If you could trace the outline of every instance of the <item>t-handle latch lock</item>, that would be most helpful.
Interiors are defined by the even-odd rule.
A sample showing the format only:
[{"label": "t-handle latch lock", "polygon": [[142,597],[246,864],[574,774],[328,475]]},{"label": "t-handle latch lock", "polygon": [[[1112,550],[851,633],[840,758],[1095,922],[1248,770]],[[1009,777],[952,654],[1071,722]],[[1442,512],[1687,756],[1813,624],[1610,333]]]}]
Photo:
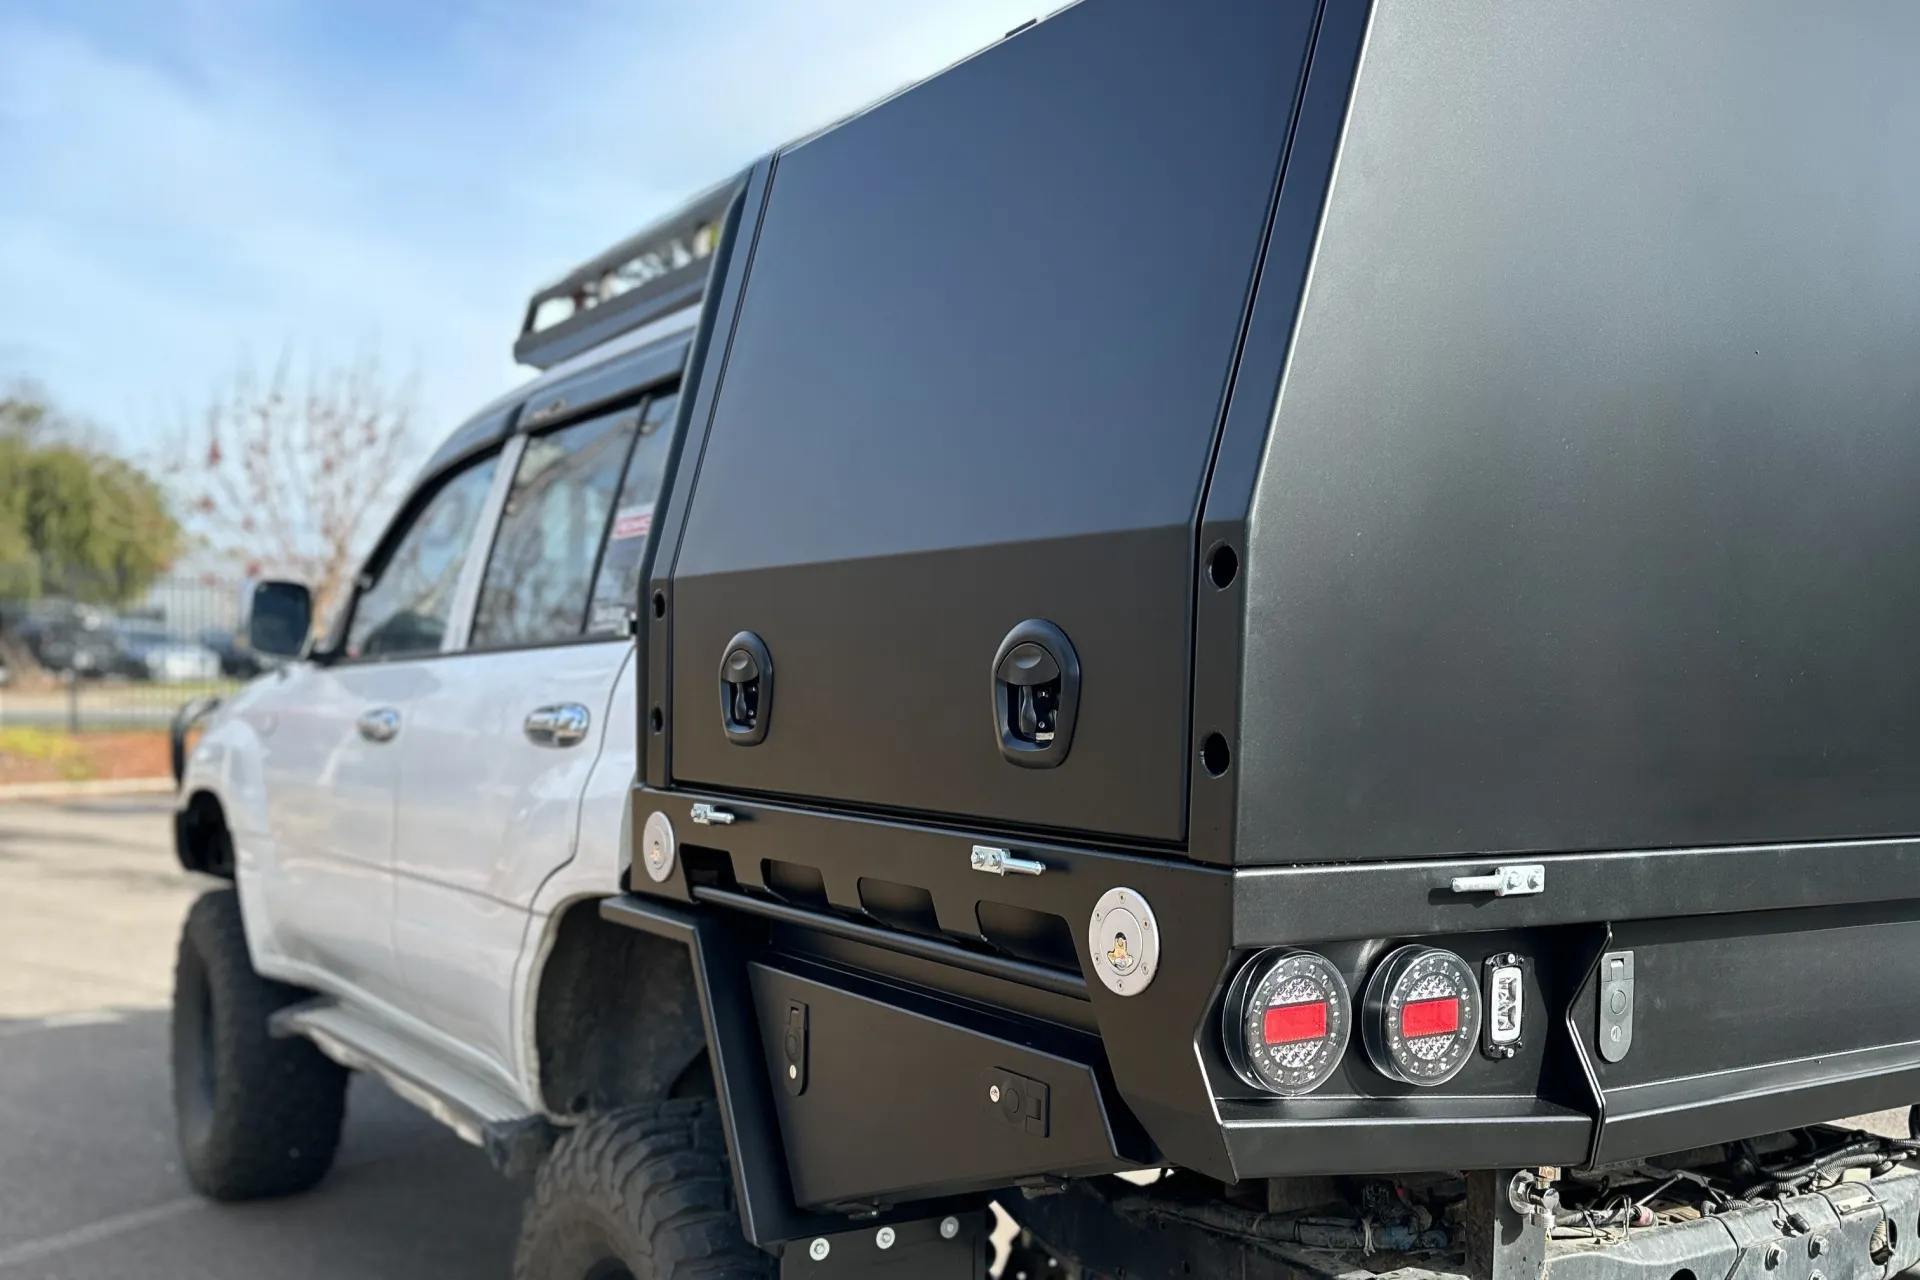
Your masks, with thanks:
[{"label": "t-handle latch lock", "polygon": [[773,665],[766,644],[755,633],[743,631],[735,635],[725,648],[720,665],[720,692],[723,728],[729,740],[738,745],[754,745],[764,740],[768,727],[773,688]]},{"label": "t-handle latch lock", "polygon": [[1070,747],[1079,697],[1080,671],[1076,653],[1064,633],[1050,622],[1033,618],[1016,625],[1003,640],[995,656],[993,668],[993,697],[995,729],[1003,757],[1018,766],[1034,768],[1055,767],[1065,758]]}]

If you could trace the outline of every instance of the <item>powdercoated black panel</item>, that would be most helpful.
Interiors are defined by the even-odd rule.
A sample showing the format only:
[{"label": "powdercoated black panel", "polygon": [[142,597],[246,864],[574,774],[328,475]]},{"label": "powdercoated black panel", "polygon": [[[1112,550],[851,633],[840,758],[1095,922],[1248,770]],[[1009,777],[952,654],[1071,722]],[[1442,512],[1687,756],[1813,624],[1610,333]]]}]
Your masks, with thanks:
[{"label": "powdercoated black panel", "polygon": [[1247,555],[1237,861],[1284,863],[1524,850],[1626,849],[1908,834],[1920,830],[1920,345],[1920,76],[1920,7],[1856,0],[1812,7],[1789,0],[1592,0],[1554,5],[1378,0],[1255,499]]},{"label": "powdercoated black panel", "polygon": [[[1154,1157],[1147,1148],[1120,1154],[1100,1086],[1098,1041],[1076,1033],[987,1017],[959,1005],[923,998],[857,979],[795,964],[796,973],[756,962],[748,970],[796,1202],[810,1207],[872,1198],[885,1202],[1004,1187],[1018,1178],[1040,1174],[1111,1172]],[[988,1090],[1005,1071],[1048,1087],[1045,1119],[1021,1127],[1008,1122]],[[791,1001],[806,1005],[805,1087],[788,1088],[783,1041]]]},{"label": "powdercoated black panel", "polygon": [[[1214,0],[1175,7],[1149,0],[1093,0],[1042,23],[779,158],[724,372],[674,581],[672,760],[675,780],[1176,842],[1183,836],[1193,523],[1316,8],[1303,0]],[[1000,760],[990,719],[990,665],[1000,638],[1028,616],[1055,621],[1078,648],[1085,684],[1070,756],[1058,770],[1025,771]],[[742,629],[766,639],[779,677],[769,736],[759,747],[731,746],[720,729],[716,671],[725,642]]]},{"label": "powdercoated black panel", "polygon": [[1634,954],[1633,1034],[1631,1048],[1619,1063],[1598,1056],[1598,1010],[1595,981],[1584,983],[1569,1018],[1572,1033],[1583,1045],[1607,1099],[1598,1158],[1612,1160],[1664,1152],[1911,1103],[1920,1082],[1920,1026],[1912,996],[1920,973],[1920,906],[1912,901],[1788,912],[1637,922],[1616,926],[1606,949]]}]

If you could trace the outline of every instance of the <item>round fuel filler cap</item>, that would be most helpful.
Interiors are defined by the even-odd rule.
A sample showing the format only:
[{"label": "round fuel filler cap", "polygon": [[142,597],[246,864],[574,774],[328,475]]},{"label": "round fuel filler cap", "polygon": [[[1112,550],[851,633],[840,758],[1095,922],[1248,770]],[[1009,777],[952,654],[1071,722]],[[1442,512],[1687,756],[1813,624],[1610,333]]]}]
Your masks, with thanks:
[{"label": "round fuel filler cap", "polygon": [[1108,890],[1097,902],[1089,924],[1089,948],[1096,974],[1107,988],[1123,997],[1137,994],[1149,987],[1157,970],[1160,948],[1158,923],[1150,906],[1136,891],[1122,887]]},{"label": "round fuel filler cap", "polygon": [[649,815],[644,825],[641,845],[642,863],[648,878],[657,883],[664,883],[672,876],[676,853],[676,835],[667,814],[656,810]]}]

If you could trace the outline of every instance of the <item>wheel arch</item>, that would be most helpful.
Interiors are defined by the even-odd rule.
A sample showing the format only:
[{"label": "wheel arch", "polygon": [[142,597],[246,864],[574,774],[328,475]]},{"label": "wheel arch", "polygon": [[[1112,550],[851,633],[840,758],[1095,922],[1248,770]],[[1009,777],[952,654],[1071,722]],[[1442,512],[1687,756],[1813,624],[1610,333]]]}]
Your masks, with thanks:
[{"label": "wheel arch", "polygon": [[539,1100],[551,1117],[564,1119],[686,1093],[705,1093],[706,1040],[691,961],[686,945],[607,922],[600,917],[600,898],[580,898],[555,911],[537,980],[531,1018]]},{"label": "wheel arch", "polygon": [[184,869],[231,881],[235,879],[235,855],[233,838],[224,807],[218,795],[210,789],[200,788],[192,792],[174,814],[174,840],[176,857]]}]

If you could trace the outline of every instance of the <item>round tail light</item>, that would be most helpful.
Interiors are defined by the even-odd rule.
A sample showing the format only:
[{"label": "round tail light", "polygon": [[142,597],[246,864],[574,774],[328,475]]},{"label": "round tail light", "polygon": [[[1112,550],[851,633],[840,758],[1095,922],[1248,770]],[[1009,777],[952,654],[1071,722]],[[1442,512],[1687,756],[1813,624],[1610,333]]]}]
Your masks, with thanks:
[{"label": "round tail light", "polygon": [[1458,954],[1430,947],[1406,945],[1391,953],[1376,969],[1365,990],[1361,1015],[1363,1044],[1374,1067],[1390,1079],[1422,1087],[1439,1086],[1457,1075],[1474,1053],[1481,1024],[1481,997],[1476,974]]},{"label": "round tail light", "polygon": [[1276,948],[1261,952],[1240,969],[1228,991],[1223,1027],[1225,1054],[1236,1073],[1251,1086],[1284,1096],[1304,1095],[1324,1084],[1337,1068],[1349,1043],[1353,1012],[1349,990],[1340,971],[1326,958],[1311,952]]}]

